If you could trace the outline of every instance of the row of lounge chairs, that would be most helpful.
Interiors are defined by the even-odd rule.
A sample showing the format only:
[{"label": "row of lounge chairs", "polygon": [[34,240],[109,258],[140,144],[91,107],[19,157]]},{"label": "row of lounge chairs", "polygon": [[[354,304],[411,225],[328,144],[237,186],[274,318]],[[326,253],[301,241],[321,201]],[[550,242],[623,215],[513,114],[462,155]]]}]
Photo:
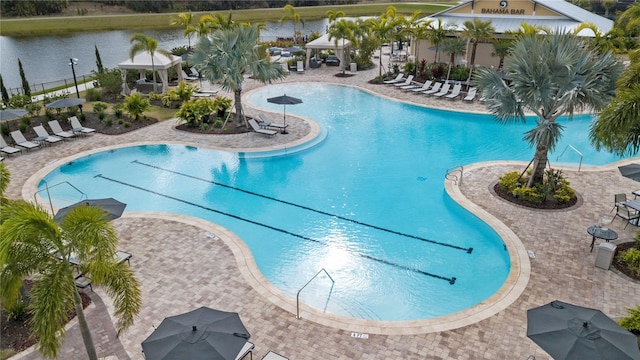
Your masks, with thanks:
[{"label": "row of lounge chairs", "polygon": [[473,102],[477,95],[477,88],[472,88],[465,94],[461,94],[462,86],[461,84],[456,84],[452,87],[449,82],[434,82],[430,79],[423,84],[413,82],[414,75],[410,75],[405,78],[403,73],[400,73],[395,79],[384,81],[385,84],[392,85],[404,91],[410,91],[417,94],[421,94],[430,96],[447,98],[452,100],[462,96],[462,101]]},{"label": "row of lounge chairs", "polygon": [[71,124],[71,131],[64,131],[57,120],[48,121],[48,124],[53,134],[52,136],[41,124],[32,128],[37,136],[30,141],[26,139],[23,133],[19,130],[12,131],[10,134],[15,146],[8,145],[4,139],[0,135],[0,152],[10,155],[22,152],[22,150],[29,150],[39,148],[41,144],[52,144],[81,135],[95,132],[95,129],[83,127],[76,116],[68,118]]}]

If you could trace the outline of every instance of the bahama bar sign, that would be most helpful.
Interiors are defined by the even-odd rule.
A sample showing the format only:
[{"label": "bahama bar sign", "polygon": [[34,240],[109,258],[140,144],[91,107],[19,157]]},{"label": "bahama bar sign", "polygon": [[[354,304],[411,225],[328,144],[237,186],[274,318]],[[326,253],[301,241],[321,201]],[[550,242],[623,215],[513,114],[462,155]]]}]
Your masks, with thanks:
[{"label": "bahama bar sign", "polygon": [[508,2],[505,0],[498,2],[498,8],[481,8],[481,13],[484,14],[492,14],[513,15],[524,15],[525,13],[525,9],[509,9],[508,6]]}]

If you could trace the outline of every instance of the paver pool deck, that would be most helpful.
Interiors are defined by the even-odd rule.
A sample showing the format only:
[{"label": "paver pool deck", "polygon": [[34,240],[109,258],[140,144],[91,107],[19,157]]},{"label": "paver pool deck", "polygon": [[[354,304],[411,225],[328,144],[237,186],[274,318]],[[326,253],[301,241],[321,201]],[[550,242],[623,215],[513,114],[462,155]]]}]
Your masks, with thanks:
[{"label": "paver pool deck", "polygon": [[[466,166],[459,190],[469,204],[484,210],[509,227],[527,249],[533,251],[535,258],[529,259],[530,275],[524,291],[512,304],[481,321],[451,330],[405,335],[386,335],[370,334],[367,339],[351,337],[351,330],[322,325],[304,318],[296,319],[295,314],[274,303],[281,300],[267,297],[246,280],[246,263],[237,261],[236,254],[242,247],[207,236],[207,231],[224,237],[225,231],[213,224],[186,217],[160,213],[128,213],[113,222],[121,238],[119,248],[132,253],[131,265],[140,283],[144,305],[134,326],[117,339],[113,328],[111,300],[99,288],[91,295],[96,301],[86,312],[99,356],[114,356],[118,359],[143,359],[140,344],[165,317],[203,306],[239,313],[256,346],[253,355],[257,360],[271,350],[295,360],[336,359],[524,359],[533,354],[538,359],[549,359],[548,355],[526,337],[526,310],[557,299],[601,310],[614,319],[624,316],[627,308],[637,306],[640,301],[640,285],[613,271],[607,271],[594,266],[597,251],[589,252],[590,237],[586,232],[587,227],[612,217],[613,194],[638,190],[640,184],[621,176],[617,169],[618,163],[600,167],[566,168],[563,172],[581,197],[580,205],[569,210],[543,212],[514,206],[494,196],[490,189],[498,177],[509,169],[520,169],[526,164],[514,162],[493,162]],[[175,120],[170,120],[119,136],[96,134],[5,159],[12,179],[7,191],[9,197],[33,200],[32,176],[42,169],[66,157],[104,147],[143,142],[182,142],[204,147],[236,150],[280,148],[301,141],[318,129],[311,120],[290,117],[289,134],[267,137],[254,134],[211,136],[181,132],[174,129]],[[298,74],[292,73],[283,82],[321,82],[356,86],[381,95],[430,106],[455,110],[484,112],[483,104],[427,98],[387,86],[367,84],[378,72],[377,68],[344,78],[336,77],[339,69],[323,67]],[[77,325],[74,320],[69,324],[60,359],[81,359],[87,357]],[[632,238],[636,227],[623,228],[625,224],[619,219],[608,226],[619,233],[621,239]],[[39,353],[32,348],[13,357],[23,359],[41,359]],[[248,91],[263,86],[248,79],[243,90]],[[260,110],[248,108],[247,115],[255,115]],[[295,307],[295,299],[284,308]]]}]

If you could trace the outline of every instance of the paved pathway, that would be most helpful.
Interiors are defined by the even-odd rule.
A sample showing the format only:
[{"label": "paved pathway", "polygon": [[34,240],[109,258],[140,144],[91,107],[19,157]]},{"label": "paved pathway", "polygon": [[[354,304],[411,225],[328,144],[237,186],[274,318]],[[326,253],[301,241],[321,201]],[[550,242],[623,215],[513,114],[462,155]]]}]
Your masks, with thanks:
[{"label": "paved pathway", "polygon": [[[531,262],[531,277],[523,293],[511,306],[480,322],[454,330],[411,335],[370,335],[368,339],[352,338],[349,331],[321,325],[304,319],[296,320],[294,314],[276,305],[246,281],[246,264],[236,260],[238,246],[208,237],[204,232],[225,233],[214,224],[174,215],[133,213],[113,222],[122,238],[120,247],[134,254],[131,264],[141,285],[144,305],[135,325],[120,339],[116,340],[109,313],[113,312],[110,299],[98,288],[95,307],[86,312],[101,356],[113,355],[119,359],[142,359],[140,344],[167,315],[180,313],[202,305],[240,313],[256,345],[254,356],[258,359],[271,349],[292,359],[525,359],[532,353],[538,359],[549,359],[547,355],[526,337],[526,310],[556,299],[600,309],[615,319],[624,316],[626,307],[636,307],[640,298],[640,285],[612,272],[593,267],[596,251],[589,253],[587,227],[610,215],[614,193],[635,191],[639,184],[620,176],[614,165],[579,172],[570,169],[563,172],[583,198],[582,206],[567,211],[543,212],[516,207],[494,196],[489,189],[497,177],[509,169],[519,169],[523,164],[505,163],[488,163],[465,167],[465,174],[460,190],[470,201],[505,223],[536,256]],[[56,145],[54,149],[41,149],[5,160],[12,175],[8,190],[9,197],[33,199],[32,187],[22,185],[38,170],[64,157],[106,146],[143,141],[174,141],[191,143],[209,147],[238,149],[279,147],[302,139],[315,129],[313,123],[301,120],[291,122],[290,135],[269,138],[253,134],[232,135],[212,137],[179,132],[173,129],[175,121],[166,121],[125,135],[111,136],[98,134]],[[350,78],[335,78],[336,68],[322,68],[289,75],[285,82],[312,81],[354,85],[388,96],[459,110],[482,111],[482,105],[424,98],[367,82],[377,74],[377,70],[361,72]],[[61,359],[80,359],[86,357],[76,326],[72,322],[63,347]],[[619,220],[610,226],[626,238],[632,237],[634,228],[623,229]],[[19,354],[16,358],[39,359],[39,355],[31,349]],[[248,80],[245,89],[250,90],[260,86]]]}]

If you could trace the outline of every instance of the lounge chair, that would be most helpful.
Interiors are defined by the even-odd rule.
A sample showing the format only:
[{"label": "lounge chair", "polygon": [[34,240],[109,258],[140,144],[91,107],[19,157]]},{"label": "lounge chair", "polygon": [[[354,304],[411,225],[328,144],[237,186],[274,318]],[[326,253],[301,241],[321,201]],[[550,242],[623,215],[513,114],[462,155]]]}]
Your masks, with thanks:
[{"label": "lounge chair", "polygon": [[40,146],[40,144],[29,141],[26,140],[26,139],[20,130],[17,130],[10,133],[10,134],[12,138],[16,144],[17,145],[24,148],[28,150],[36,148]]},{"label": "lounge chair", "polygon": [[473,102],[475,99],[477,92],[477,88],[475,87],[468,90],[467,95],[463,98],[463,101]]},{"label": "lounge chair", "polygon": [[193,76],[199,78],[200,76],[199,72],[194,68],[196,67],[192,67],[190,68],[191,76]]},{"label": "lounge chair", "polygon": [[394,86],[399,87],[406,86],[411,84],[414,77],[414,75],[409,75],[404,83],[397,83],[393,84]]},{"label": "lounge chair", "polygon": [[296,72],[299,73],[303,73],[304,71],[304,62],[302,61],[297,61],[296,68]]},{"label": "lounge chair", "polygon": [[[410,84],[405,86],[400,86],[400,89],[405,90],[410,90],[418,88],[422,89],[425,84],[420,85],[419,83],[414,82]],[[425,88],[422,90],[426,90],[426,88]],[[426,82],[425,83],[426,85]]]},{"label": "lounge chair", "polygon": [[402,82],[403,78],[404,78],[404,74],[403,73],[399,73],[395,79],[394,79],[383,81],[384,84],[393,84],[397,83]]},{"label": "lounge chair", "polygon": [[251,360],[252,358],[252,350],[253,350],[255,346],[252,342],[247,341],[238,354],[235,359],[236,360],[241,360],[251,353]]},{"label": "lounge chair", "polygon": [[85,134],[86,134],[95,132],[96,130],[92,128],[83,127],[80,122],[76,116],[73,116],[67,119],[71,122],[72,132],[76,133]]},{"label": "lounge chair", "polygon": [[42,125],[40,125],[33,127],[33,129],[38,137],[33,140],[41,141],[45,141],[50,144],[59,142],[63,140],[62,138],[55,136],[51,136]]},{"label": "lounge chair", "polygon": [[261,128],[258,124],[254,119],[249,119],[248,122],[252,128],[254,132],[265,135],[271,136],[277,134],[277,131],[273,130],[265,129]]},{"label": "lounge chair", "polygon": [[269,351],[266,355],[262,357],[262,360],[287,360],[289,359],[281,355],[271,351]]},{"label": "lounge chair", "polygon": [[8,155],[10,155],[21,152],[22,151],[21,149],[10,146],[9,147],[2,136],[0,136],[0,152],[2,152]]},{"label": "lounge chair", "polygon": [[181,70],[182,75],[182,79],[186,81],[194,81],[198,80],[198,77],[196,76],[190,76],[183,70]]},{"label": "lounge chair", "polygon": [[461,84],[457,84],[455,85],[454,85],[453,89],[450,94],[444,96],[447,98],[450,99],[454,99],[460,95],[460,93],[462,86]]},{"label": "lounge chair", "polygon": [[438,82],[436,82],[431,89],[426,91],[422,92],[422,94],[427,95],[429,95],[437,93],[440,89],[442,85],[442,83]]},{"label": "lounge chair", "polygon": [[53,120],[48,122],[50,128],[54,134],[55,135],[64,139],[71,138],[75,137],[75,134],[65,131],[63,131],[58,121],[57,120]]},{"label": "lounge chair", "polygon": [[425,81],[425,82],[421,87],[415,88],[410,89],[410,91],[415,92],[420,92],[427,91],[433,82],[432,80],[427,80],[429,81]]},{"label": "lounge chair", "polygon": [[439,92],[432,94],[435,97],[441,97],[447,94],[449,91],[451,87],[451,84],[447,83],[445,84],[444,84]]},{"label": "lounge chair", "polygon": [[287,125],[283,123],[276,123],[272,122],[267,118],[265,114],[261,113],[258,116],[258,117],[260,121],[258,124],[261,128],[275,128],[281,130],[286,129]]}]

